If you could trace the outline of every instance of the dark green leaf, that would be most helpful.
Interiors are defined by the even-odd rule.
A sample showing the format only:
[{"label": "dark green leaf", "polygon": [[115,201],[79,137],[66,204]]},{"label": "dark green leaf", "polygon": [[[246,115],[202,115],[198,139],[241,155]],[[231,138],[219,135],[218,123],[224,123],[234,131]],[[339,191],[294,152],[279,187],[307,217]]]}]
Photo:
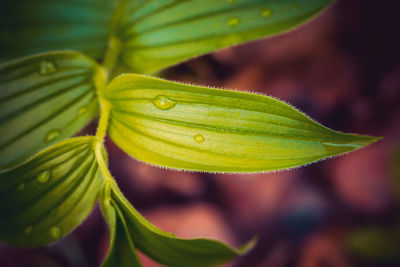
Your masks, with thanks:
[{"label": "dark green leaf", "polygon": [[88,215],[95,204],[102,179],[93,150],[94,141],[98,140],[94,137],[79,137],[66,140],[42,151],[29,160],[15,168],[8,171],[0,172],[0,240],[12,245],[28,247],[39,246],[54,242],[67,234],[83,221]]},{"label": "dark green leaf", "polygon": [[142,266],[136,254],[135,248],[128,231],[124,218],[120,215],[118,210],[112,205],[109,193],[110,187],[105,186],[101,192],[100,199],[100,205],[105,218],[108,224],[109,231],[110,237],[110,242],[109,251],[107,256],[102,265],[104,267],[131,267]]},{"label": "dark green leaf", "polygon": [[294,167],[360,148],[378,140],[380,138],[340,133],[329,129],[317,123],[289,105],[267,96],[247,93],[182,84],[140,75],[129,74],[120,76],[110,83],[103,94],[111,102],[111,118],[109,126],[109,135],[115,143],[131,156],[149,163],[177,169],[218,172],[245,172],[268,171]]},{"label": "dark green leaf", "polygon": [[332,0],[227,0],[196,0],[188,1],[174,0],[152,1],[140,0],[142,1],[128,1],[125,10],[125,17],[117,33],[123,44],[122,55],[122,63],[139,73],[150,73],[194,57],[233,45],[287,31],[311,18],[332,2]]},{"label": "dark green leaf", "polygon": [[168,266],[190,266],[197,267],[212,266],[224,263],[246,252],[254,245],[254,241],[248,243],[239,250],[233,249],[220,242],[206,239],[182,239],[178,238],[172,234],[163,231],[153,225],[142,216],[138,211],[134,209],[120,191],[115,182],[111,182],[110,201],[126,224],[130,237],[137,248],[150,257],[159,262]]},{"label": "dark green leaf", "polygon": [[96,58],[102,57],[105,53],[111,18],[118,0],[6,0],[2,0],[0,11],[0,58],[11,58],[30,55],[30,54],[54,50],[60,50],[71,49],[79,51]]},{"label": "dark green leaf", "polygon": [[76,52],[50,52],[20,59],[0,65],[0,169],[11,166],[28,158],[44,147],[53,144],[74,134],[90,121],[98,113],[98,103],[96,92],[95,83],[101,87],[104,82],[102,72],[96,62]]}]

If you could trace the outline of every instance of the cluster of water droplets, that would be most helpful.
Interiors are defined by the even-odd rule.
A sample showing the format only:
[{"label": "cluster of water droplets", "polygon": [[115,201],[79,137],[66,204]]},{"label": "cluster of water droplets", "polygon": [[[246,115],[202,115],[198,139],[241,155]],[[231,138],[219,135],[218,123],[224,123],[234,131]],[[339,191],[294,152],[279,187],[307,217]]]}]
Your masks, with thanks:
[{"label": "cluster of water droplets", "polygon": [[[52,171],[50,170],[45,170],[41,172],[36,176],[36,181],[41,184],[46,183],[50,181],[52,175]],[[49,234],[53,239],[57,239],[61,237],[62,233],[61,228],[58,226],[54,226],[49,229]],[[28,235],[32,233],[33,228],[30,224],[23,229],[24,233]],[[22,190],[25,188],[25,184],[23,183],[17,187],[18,190]],[[55,210],[51,213],[54,215],[56,214],[57,210]]]},{"label": "cluster of water droplets", "polygon": [[[157,95],[152,101],[153,105],[157,108],[161,110],[169,110],[175,107],[177,103],[175,100],[173,100],[167,96],[165,95]],[[200,143],[204,142],[205,141],[205,137],[204,136],[200,134],[196,134],[193,138],[195,142]]]}]

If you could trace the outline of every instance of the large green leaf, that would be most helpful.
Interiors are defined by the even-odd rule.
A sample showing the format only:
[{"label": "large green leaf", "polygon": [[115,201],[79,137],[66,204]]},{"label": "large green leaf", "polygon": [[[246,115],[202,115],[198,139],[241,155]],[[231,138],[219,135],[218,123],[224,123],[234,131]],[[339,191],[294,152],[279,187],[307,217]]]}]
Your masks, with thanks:
[{"label": "large green leaf", "polygon": [[101,192],[100,197],[100,206],[108,225],[110,237],[110,242],[109,251],[107,256],[102,265],[104,267],[131,267],[142,266],[137,256],[135,248],[125,222],[124,218],[120,214],[119,210],[114,207],[109,195],[107,195],[107,191],[109,192],[110,188],[106,185]]},{"label": "large green leaf", "polygon": [[206,0],[194,0],[190,1],[172,0],[150,1],[142,0],[140,1],[127,1],[125,12],[125,18],[121,18],[121,25],[117,34],[122,41],[122,64],[129,67],[139,73],[150,73],[194,57],[229,46],[287,31],[311,18],[332,2],[332,0]]},{"label": "large green leaf", "polygon": [[315,122],[291,106],[272,98],[261,95],[181,84],[140,75],[128,74],[118,77],[110,83],[104,92],[104,96],[110,101],[112,107],[109,128],[109,134],[113,141],[126,152],[133,157],[152,164],[173,168],[190,170],[218,172],[248,172],[276,170],[298,166],[360,148],[380,139],[375,137],[341,133],[329,129]]},{"label": "large green leaf", "polygon": [[110,23],[114,8],[118,1],[113,0],[14,0],[2,0],[0,11],[0,58],[11,58],[29,55],[35,53],[53,50],[67,49],[71,49],[83,52],[93,57],[99,58],[103,56],[107,45]]},{"label": "large green leaf", "polygon": [[[107,185],[109,194],[108,201],[112,204],[107,204],[115,208],[114,215],[116,212],[119,222],[123,222],[128,235],[125,239],[129,238],[131,242],[140,250],[147,255],[157,261],[168,266],[190,266],[197,267],[212,266],[224,263],[249,250],[253,246],[254,241],[248,243],[239,250],[233,249],[220,242],[206,239],[182,239],[178,238],[172,234],[161,230],[150,223],[136,210],[133,207],[123,195],[113,180]],[[109,265],[112,266],[135,266],[133,261],[131,265]],[[111,226],[116,223],[111,223],[112,217],[108,220]]]},{"label": "large green leaf", "polygon": [[44,147],[71,136],[79,130],[93,118],[98,113],[98,103],[96,94],[95,83],[99,86],[104,86],[104,79],[97,63],[77,52],[50,52],[20,59],[0,65],[0,169],[23,161]]},{"label": "large green leaf", "polygon": [[94,137],[79,137],[64,141],[42,151],[29,160],[15,168],[8,171],[0,172],[0,239],[12,245],[29,247],[43,245],[54,242],[70,232],[86,218],[95,204],[102,179],[93,150],[94,141],[98,140]]}]

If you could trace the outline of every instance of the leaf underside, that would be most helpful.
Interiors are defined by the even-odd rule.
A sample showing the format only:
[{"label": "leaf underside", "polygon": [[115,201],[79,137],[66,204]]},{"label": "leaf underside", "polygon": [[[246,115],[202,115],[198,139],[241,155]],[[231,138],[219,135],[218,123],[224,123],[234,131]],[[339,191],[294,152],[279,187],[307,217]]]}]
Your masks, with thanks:
[{"label": "leaf underside", "polygon": [[331,0],[268,0],[196,0],[188,1],[174,0],[152,1],[143,0],[139,1],[127,1],[124,13],[115,34],[122,42],[121,63],[126,70],[131,70],[137,73],[153,73],[167,67],[197,56],[205,54],[219,49],[268,36],[286,31],[310,19],[333,1]]},{"label": "leaf underside", "polygon": [[111,104],[111,118],[109,124],[109,135],[116,144],[132,157],[156,165],[178,169],[215,172],[253,172],[277,170],[298,166],[363,147],[379,139],[374,137],[340,133],[324,127],[289,105],[267,96],[247,93],[182,84],[135,74],[120,75],[110,83],[103,94]]},{"label": "leaf underside", "polygon": [[16,60],[0,65],[0,169],[14,165],[30,157],[43,148],[73,135],[88,123],[98,112],[98,103],[95,86],[96,79],[101,79],[98,74],[99,70],[97,63],[77,52],[52,52],[36,55]]},{"label": "leaf underside", "polygon": [[94,58],[101,58],[104,54],[107,44],[109,29],[113,11],[118,2],[117,0],[109,0],[105,1],[101,0],[34,0],[2,0],[0,11],[0,59],[8,59],[46,51],[71,49],[82,52]]},{"label": "leaf underside", "polygon": [[[168,266],[214,266],[221,264],[230,260],[237,256],[246,252],[252,247],[253,242],[250,242],[238,250],[233,249],[218,241],[203,239],[181,239],[170,233],[161,230],[153,225],[140,215],[123,195],[115,183],[111,183],[110,201],[109,207],[114,207],[114,213],[118,214],[120,221],[124,222],[128,236],[132,243],[140,250],[153,259]],[[120,264],[115,266],[133,266]],[[108,221],[110,225],[110,219]]]},{"label": "leaf underside", "polygon": [[102,179],[92,147],[96,137],[77,137],[61,142],[42,151],[29,160],[9,171],[0,173],[0,240],[4,241],[11,245],[29,247],[39,246],[54,242],[67,234],[83,221],[88,215],[95,204]]}]

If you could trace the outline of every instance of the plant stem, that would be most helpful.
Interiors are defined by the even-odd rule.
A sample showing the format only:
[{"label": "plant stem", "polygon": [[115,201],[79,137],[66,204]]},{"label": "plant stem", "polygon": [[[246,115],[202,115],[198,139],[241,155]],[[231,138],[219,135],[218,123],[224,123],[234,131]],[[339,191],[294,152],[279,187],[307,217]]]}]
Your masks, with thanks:
[{"label": "plant stem", "polygon": [[110,36],[108,44],[108,48],[104,57],[103,65],[103,69],[104,69],[107,75],[107,80],[108,80],[112,73],[114,67],[118,60],[121,49],[121,42],[118,38],[114,36]]},{"label": "plant stem", "polygon": [[109,118],[111,106],[109,102],[104,99],[100,96],[99,99],[101,111],[100,119],[96,133],[96,137],[100,140],[103,140],[106,134],[107,129],[108,125]]},{"label": "plant stem", "polygon": [[97,142],[96,141],[94,151],[95,149],[95,155],[101,172],[104,178],[104,182],[107,184],[111,183],[114,179],[111,174],[109,170],[106,162],[103,155],[102,150],[104,148],[102,142]]}]

